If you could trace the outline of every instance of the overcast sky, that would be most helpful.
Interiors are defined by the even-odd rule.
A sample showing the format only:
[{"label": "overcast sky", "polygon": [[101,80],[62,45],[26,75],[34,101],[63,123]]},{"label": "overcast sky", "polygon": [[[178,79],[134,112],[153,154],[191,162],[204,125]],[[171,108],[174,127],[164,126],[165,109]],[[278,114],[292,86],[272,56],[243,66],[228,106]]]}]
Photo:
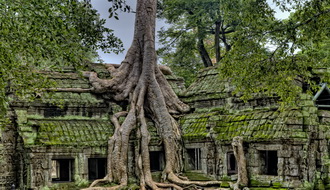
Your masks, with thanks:
[{"label": "overcast sky", "polygon": [[[121,63],[126,55],[126,51],[130,46],[132,42],[133,38],[134,28],[135,14],[133,13],[120,13],[119,11],[119,20],[117,20],[113,18],[108,18],[109,15],[108,10],[110,6],[110,3],[106,0],[91,0],[93,8],[94,8],[99,11],[100,15],[100,17],[105,19],[107,20],[106,24],[106,28],[107,27],[114,30],[115,35],[120,38],[123,42],[125,50],[123,53],[117,55],[113,53],[111,54],[105,54],[101,51],[99,51],[99,54],[102,60],[106,63]],[[129,4],[134,11],[136,7],[136,0],[127,0],[128,6]],[[158,20],[156,24],[156,29],[158,30],[165,25],[164,21],[160,21]],[[156,47],[157,49],[157,45],[156,43]]]},{"label": "overcast sky", "polygon": [[[99,11],[101,18],[107,19],[106,27],[113,29],[116,36],[120,38],[123,42],[125,50],[123,53],[117,55],[113,53],[111,54],[105,54],[101,51],[98,52],[102,60],[106,63],[121,63],[125,56],[127,50],[130,46],[132,42],[133,37],[134,27],[135,14],[131,13],[119,13],[119,20],[115,20],[114,18],[108,19],[109,14],[108,11],[110,4],[107,0],[91,0],[93,8]],[[277,11],[276,16],[279,18],[287,18],[290,13],[284,13],[277,9],[275,10]],[[160,21],[158,20],[156,24],[156,30],[158,30],[165,25],[164,21]],[[135,11],[136,4],[136,0],[127,0],[127,2]],[[274,6],[271,2],[270,5]],[[157,49],[157,43],[156,46]]]}]

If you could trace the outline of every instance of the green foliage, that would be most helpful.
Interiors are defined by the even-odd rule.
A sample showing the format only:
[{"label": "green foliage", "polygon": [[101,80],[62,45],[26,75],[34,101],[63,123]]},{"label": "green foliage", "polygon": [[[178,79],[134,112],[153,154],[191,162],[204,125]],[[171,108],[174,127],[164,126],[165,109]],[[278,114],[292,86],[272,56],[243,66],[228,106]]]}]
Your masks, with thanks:
[{"label": "green foliage", "polygon": [[[303,84],[309,87],[308,92],[317,91],[319,79],[315,81],[314,68],[329,68],[329,48],[328,44],[330,35],[329,29],[330,1],[306,0],[276,0],[272,1],[282,10],[293,12],[287,20],[279,20],[274,17],[274,11],[265,0],[260,1],[250,0],[246,1],[236,0],[232,1],[224,0],[194,0],[190,1],[180,0],[163,0],[160,7],[162,11],[160,16],[166,19],[171,26],[160,33],[162,43],[165,47],[161,53],[165,61],[170,60],[169,66],[190,65],[192,61],[200,53],[198,44],[201,39],[206,43],[207,56],[214,58],[217,52],[216,46],[220,44],[220,50],[221,60],[219,65],[220,77],[224,79],[231,78],[232,84],[236,86],[235,93],[241,95],[244,100],[251,98],[253,94],[262,92],[270,96],[280,96],[284,106],[295,104],[298,96],[301,92]],[[330,82],[330,73],[324,72],[321,77],[323,82]],[[216,29],[216,23],[220,23],[220,34],[217,42]],[[185,68],[181,72],[192,72]]]},{"label": "green foliage", "polygon": [[87,187],[91,184],[90,183],[88,180],[84,179],[78,175],[75,175],[74,177],[75,185],[76,187],[85,188],[83,187]]},{"label": "green foliage", "polygon": [[123,12],[131,12],[132,10],[130,6],[126,4],[126,0],[108,0],[111,4],[111,5],[108,11],[109,13],[109,18],[111,18],[113,17],[117,20],[119,20],[118,14],[118,10],[122,11]]},{"label": "green foliage", "polygon": [[[258,1],[250,0],[246,1],[236,0],[232,1],[224,0],[194,0],[190,1],[180,0],[163,0],[161,8],[163,9],[161,16],[163,18],[172,26],[160,33],[161,41],[165,46],[171,50],[178,47],[181,48],[191,48],[198,49],[197,44],[197,39],[205,40],[206,43],[211,45],[210,49],[212,49],[215,45],[215,38],[218,37],[220,40],[220,45],[222,48],[222,57],[226,55],[224,54],[231,49],[232,43],[236,41],[237,36],[234,34],[238,31],[245,32],[246,35],[250,35],[253,33],[259,32],[261,28],[270,23],[274,20],[273,12],[265,1]],[[181,40],[187,41],[185,34],[190,32],[193,37],[189,38],[190,43],[181,44]],[[220,23],[220,35],[216,36],[216,23]],[[212,54],[209,50],[208,54]]]},{"label": "green foliage", "polygon": [[78,190],[82,188],[83,187],[88,187],[86,186],[78,186],[74,183],[57,183],[55,184],[50,187],[45,187],[41,189],[44,190]]},{"label": "green foliage", "polygon": [[[253,35],[263,35],[263,29],[274,21],[273,11],[265,1],[258,1],[250,0],[246,1],[236,0],[232,1],[224,0],[194,0],[190,1],[180,0],[163,0],[160,7],[161,11],[160,17],[165,19],[171,26],[165,30],[164,28],[159,34],[160,41],[164,47],[160,51],[161,57],[167,62],[169,57],[173,58],[167,64],[172,67],[178,67],[186,64],[179,72],[181,76],[185,77],[189,81],[185,76],[189,73],[196,73],[191,71],[194,69],[199,69],[203,60],[204,65],[207,66],[205,59],[210,59],[215,64],[226,57],[230,57],[229,52],[233,51],[237,53],[237,50],[233,50],[233,46],[237,41],[242,40],[242,36],[252,36],[243,39],[254,46],[260,43],[265,43],[265,41],[260,41]],[[205,47],[206,53],[200,43],[203,42]],[[194,67],[190,66],[194,63]]]},{"label": "green foliage", "polygon": [[[263,92],[270,96],[274,95],[279,96],[286,105],[290,105],[295,104],[298,96],[301,92],[301,85],[305,83],[309,84],[311,90],[316,89],[317,81],[313,81],[313,68],[325,68],[329,67],[328,54],[315,48],[322,41],[329,38],[329,18],[330,13],[329,2],[310,0],[312,1],[291,1],[291,8],[296,11],[285,21],[279,20],[262,29],[262,35],[254,35],[253,38],[260,42],[256,44],[248,40],[243,32],[237,34],[238,38],[233,46],[233,51],[230,52],[228,57],[224,58],[223,63],[220,67],[221,77],[227,78],[231,78],[236,87],[236,93],[244,92],[244,99],[247,100],[254,93]],[[281,5],[283,9],[289,9],[280,1],[276,1]],[[266,48],[270,43],[274,48]]]},{"label": "green foliage", "polygon": [[[210,178],[212,177],[207,176],[204,174],[200,172],[192,171],[187,171],[182,174],[187,177],[189,180],[196,181],[210,181],[215,179]],[[220,181],[219,184],[220,186]]]},{"label": "green foliage", "polygon": [[161,58],[161,63],[170,67],[176,76],[179,76],[185,79],[185,86],[187,87],[195,81],[196,81],[198,72],[203,66],[199,57],[197,57],[195,51],[192,49],[185,48],[171,53],[166,53],[163,55],[161,55],[162,59]]},{"label": "green foliage", "polygon": [[85,65],[87,61],[96,56],[96,50],[101,49],[106,52],[112,52],[117,53],[122,51],[122,44],[120,40],[113,35],[113,31],[103,26],[105,20],[100,19],[98,14],[87,1],[71,0],[49,0],[45,1],[39,0],[0,0],[1,13],[0,18],[1,25],[0,30],[0,104],[1,112],[4,112],[9,100],[10,95],[13,94],[23,97],[27,94],[31,95],[27,98],[32,98],[40,93],[40,89],[46,88],[52,85],[44,76],[37,72],[41,70],[61,70],[68,66],[80,67]]}]

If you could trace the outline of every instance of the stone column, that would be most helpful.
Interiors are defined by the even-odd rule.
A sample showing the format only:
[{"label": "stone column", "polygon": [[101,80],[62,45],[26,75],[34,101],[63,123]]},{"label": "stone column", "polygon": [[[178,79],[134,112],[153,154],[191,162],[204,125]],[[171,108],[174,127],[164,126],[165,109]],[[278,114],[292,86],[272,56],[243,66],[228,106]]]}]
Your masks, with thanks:
[{"label": "stone column", "polygon": [[17,186],[16,176],[17,174],[15,161],[17,161],[15,158],[15,154],[16,140],[15,136],[14,127],[8,124],[4,125],[6,126],[1,126],[0,133],[1,131],[0,148],[0,189],[10,189],[13,185]]}]

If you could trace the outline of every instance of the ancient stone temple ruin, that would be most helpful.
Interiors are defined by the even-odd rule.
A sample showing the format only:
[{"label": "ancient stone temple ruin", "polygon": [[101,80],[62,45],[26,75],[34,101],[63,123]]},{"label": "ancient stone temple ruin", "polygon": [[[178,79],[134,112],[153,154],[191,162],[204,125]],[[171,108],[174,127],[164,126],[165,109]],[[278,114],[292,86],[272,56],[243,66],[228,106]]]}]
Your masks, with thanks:
[{"label": "ancient stone temple ruin", "polygon": [[[185,90],[183,80],[170,74],[166,75],[168,81],[182,100],[191,106],[191,111],[184,115],[176,116],[181,127],[184,139],[185,154],[185,175],[192,180],[204,180],[215,179],[223,181],[219,186],[229,189],[229,182],[237,180],[237,165],[231,144],[233,138],[237,136],[244,137],[244,151],[247,162],[250,189],[330,189],[329,167],[330,111],[330,91],[326,84],[313,96],[302,92],[299,103],[296,107],[282,111],[278,111],[277,98],[257,95],[247,102],[243,102],[238,95],[232,95],[234,89],[228,81],[219,81],[217,68],[210,68],[199,72],[198,80]],[[48,77],[57,83],[61,90],[56,91],[52,95],[45,93],[32,102],[14,99],[8,112],[11,123],[1,120],[0,165],[0,189],[78,189],[93,180],[103,178],[106,173],[107,142],[113,131],[113,126],[109,118],[113,114],[127,108],[127,102],[116,102],[110,94],[95,94],[90,91],[91,84],[78,73],[70,69],[63,72],[47,72]],[[148,126],[152,136],[150,147],[151,167],[155,179],[164,166],[164,156],[157,132],[150,121]],[[103,64],[95,64],[91,69],[104,78],[110,77]],[[134,139],[132,136],[132,148],[129,154],[134,155],[133,145]],[[134,168],[131,160],[129,170],[133,172]],[[82,89],[79,92],[72,90],[76,88]]]}]

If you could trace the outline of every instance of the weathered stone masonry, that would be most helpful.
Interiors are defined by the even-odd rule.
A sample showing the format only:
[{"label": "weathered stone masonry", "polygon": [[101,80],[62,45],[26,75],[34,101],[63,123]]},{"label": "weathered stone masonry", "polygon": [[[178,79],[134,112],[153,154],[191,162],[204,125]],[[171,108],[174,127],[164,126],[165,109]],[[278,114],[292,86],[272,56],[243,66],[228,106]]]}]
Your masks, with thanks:
[{"label": "weathered stone masonry", "polygon": [[[238,96],[231,95],[234,89],[228,81],[220,81],[216,68],[209,68],[200,73],[197,81],[185,90],[181,79],[171,75],[166,76],[171,85],[184,101],[191,106],[192,112],[177,117],[183,132],[185,151],[184,157],[186,175],[192,179],[204,180],[213,178],[225,181],[220,186],[229,187],[226,181],[237,180],[237,167],[231,144],[232,139],[237,136],[242,136],[244,140],[244,148],[250,181],[248,186],[264,188],[270,187],[277,188],[307,189],[307,186],[322,189],[329,189],[329,166],[330,112],[326,106],[322,107],[325,101],[330,95],[330,91],[325,85],[313,100],[312,96],[302,93],[299,106],[281,112],[277,110],[277,97],[268,97],[257,95],[247,102],[243,102]],[[3,123],[1,129],[0,158],[0,189],[10,189],[13,185],[21,189],[41,189],[45,187],[54,187],[66,184],[71,184],[77,187],[91,180],[103,177],[105,172],[105,161],[107,149],[107,139],[112,135],[113,129],[109,116],[126,108],[126,102],[115,102],[110,95],[93,94],[87,91],[91,86],[87,79],[82,78],[78,73],[69,70],[61,73],[52,72],[46,74],[63,89],[77,88],[87,90],[83,92],[71,92],[67,91],[55,92],[52,97],[44,95],[34,102],[13,101],[8,114],[13,121],[11,125]],[[165,165],[162,150],[156,130],[150,121],[149,126],[152,137],[150,147],[152,160],[151,169],[156,173]],[[110,77],[103,65],[97,64],[91,68],[104,78]],[[134,137],[132,137],[130,155],[134,154]],[[130,161],[129,171],[134,171],[133,161]]]}]

